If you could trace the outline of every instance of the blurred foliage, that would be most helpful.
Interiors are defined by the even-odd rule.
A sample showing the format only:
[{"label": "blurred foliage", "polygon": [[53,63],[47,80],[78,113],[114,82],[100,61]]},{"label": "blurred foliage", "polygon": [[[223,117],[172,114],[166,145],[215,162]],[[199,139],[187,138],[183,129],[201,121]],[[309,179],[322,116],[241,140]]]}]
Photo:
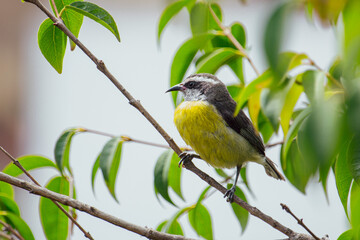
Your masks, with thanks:
[{"label": "blurred foliage", "polygon": [[[221,68],[229,66],[239,84],[227,87],[238,104],[237,109],[247,108],[252,121],[266,143],[275,134],[283,133],[284,137],[281,149],[281,166],[289,182],[300,191],[305,194],[310,179],[315,178],[321,182],[326,195],[329,171],[334,171],[338,192],[346,213],[350,215],[349,221],[353,229],[343,234],[340,239],[360,239],[358,217],[360,213],[358,206],[358,185],[360,183],[360,34],[358,24],[360,20],[360,1],[354,0],[343,1],[331,0],[283,1],[272,10],[264,31],[264,52],[270,67],[256,78],[245,81],[243,71],[243,62],[250,58],[247,44],[245,27],[237,22],[228,27],[224,26],[222,22],[223,15],[219,5],[214,3],[181,1],[172,4],[179,6],[176,13],[166,17],[167,23],[183,8],[189,12],[190,27],[193,36],[184,43],[177,51],[172,64],[170,82],[171,86],[182,81],[187,74],[189,68],[195,63],[195,71],[215,74]],[[299,9],[303,10],[311,21],[320,21],[324,27],[343,25],[343,31],[338,40],[343,44],[338,56],[328,69],[322,69],[306,54],[294,52],[282,52],[283,40],[290,25],[292,16]],[[228,29],[245,50],[245,53],[234,44],[222,29]],[[176,106],[181,99],[174,94],[173,100]],[[186,47],[191,42],[199,42],[191,45],[191,56]],[[227,175],[216,170],[220,177],[227,179]],[[165,9],[161,19],[167,14]],[[307,99],[306,104],[302,103],[303,99]],[[159,39],[164,31],[158,34]],[[210,11],[215,7],[217,11]],[[165,28],[165,23],[161,28]]]}]

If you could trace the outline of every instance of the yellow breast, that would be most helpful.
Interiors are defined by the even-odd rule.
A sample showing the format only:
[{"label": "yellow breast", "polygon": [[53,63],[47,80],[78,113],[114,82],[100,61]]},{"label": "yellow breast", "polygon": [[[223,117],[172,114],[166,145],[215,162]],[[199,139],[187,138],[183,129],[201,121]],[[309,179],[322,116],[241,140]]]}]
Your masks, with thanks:
[{"label": "yellow breast", "polygon": [[184,141],[194,149],[201,157],[203,159],[214,167],[223,168],[231,168],[241,164],[247,161],[257,161],[257,154],[246,140],[239,134],[227,126],[225,122],[214,106],[205,101],[185,101],[178,106],[175,111],[174,121],[177,128]]}]

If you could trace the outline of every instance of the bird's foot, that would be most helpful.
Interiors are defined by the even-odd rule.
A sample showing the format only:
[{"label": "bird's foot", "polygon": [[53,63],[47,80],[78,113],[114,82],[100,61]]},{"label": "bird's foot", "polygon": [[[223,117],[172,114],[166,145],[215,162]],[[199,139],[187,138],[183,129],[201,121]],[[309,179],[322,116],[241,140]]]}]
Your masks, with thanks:
[{"label": "bird's foot", "polygon": [[179,161],[178,166],[180,167],[184,165],[185,164],[187,163],[185,162],[191,161],[193,158],[199,156],[195,154],[191,154],[186,152],[182,152],[179,156],[181,160]]},{"label": "bird's foot", "polygon": [[232,188],[228,189],[224,195],[224,198],[228,198],[225,200],[230,203],[232,203],[234,200],[235,191],[235,187],[230,187]]}]

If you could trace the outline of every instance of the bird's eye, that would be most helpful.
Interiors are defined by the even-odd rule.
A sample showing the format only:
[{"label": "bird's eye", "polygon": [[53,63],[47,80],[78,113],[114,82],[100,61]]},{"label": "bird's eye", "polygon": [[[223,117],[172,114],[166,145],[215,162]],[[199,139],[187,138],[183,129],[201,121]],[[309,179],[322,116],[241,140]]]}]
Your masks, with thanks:
[{"label": "bird's eye", "polygon": [[188,84],[188,88],[189,87],[191,88],[195,86],[195,82],[189,82]]}]

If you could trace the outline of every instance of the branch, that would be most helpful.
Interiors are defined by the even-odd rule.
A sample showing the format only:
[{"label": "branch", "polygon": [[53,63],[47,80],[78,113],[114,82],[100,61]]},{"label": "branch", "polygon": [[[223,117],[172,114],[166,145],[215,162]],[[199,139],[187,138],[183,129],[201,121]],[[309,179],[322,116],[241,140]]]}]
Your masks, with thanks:
[{"label": "branch", "polygon": [[[60,204],[55,201],[52,202],[71,220],[84,234],[84,236],[91,240],[94,240],[89,232],[86,231],[76,220],[72,215],[63,208]],[[5,154],[12,160],[13,164],[17,166],[25,175],[29,177],[30,180],[38,186],[40,186],[40,185],[30,174],[20,163],[20,162],[11,155],[1,146],[0,145],[0,150]]]},{"label": "branch", "polygon": [[290,210],[288,206],[282,203],[280,204],[283,210],[284,210],[296,219],[299,225],[300,225],[316,240],[320,240],[307,226],[303,223],[303,219],[301,219],[297,218],[295,214],[293,214],[291,210]]},{"label": "branch", "polygon": [[222,30],[224,34],[234,45],[248,61],[253,69],[257,75],[258,76],[260,75],[259,72],[255,66],[251,59],[248,55],[245,50],[233,35],[228,27],[226,27],[222,24],[220,20],[217,16],[213,10],[211,6],[209,6],[209,9],[212,16],[217,24]]},{"label": "branch", "polygon": [[[98,60],[71,32],[60,19],[55,17],[39,0],[23,0],[27,2],[34,4],[50,18],[58,28],[64,32],[95,64],[100,72],[101,71],[129,101],[129,103],[139,111],[153,126],[162,136],[173,150],[179,155],[183,152],[174,141],[147,111],[141,104],[139,100],[134,99],[133,97],[119,82],[109,71],[102,60]],[[250,205],[236,196],[235,195],[234,201],[239,205],[245,209],[251,214],[259,218],[281,232],[288,236],[292,240],[300,240],[296,237],[298,234],[278,222],[254,207]],[[209,184],[224,194],[227,189],[222,186],[222,185],[200,170],[191,162],[190,162],[182,166],[193,172]],[[229,30],[224,32],[239,50],[245,53],[244,49],[242,47],[234,37]],[[94,208],[90,209],[86,208],[80,208],[78,206],[71,206],[79,210],[87,212],[92,215],[94,215]],[[246,53],[245,56],[256,72],[259,73]],[[121,227],[128,229],[127,224],[121,224]],[[124,222],[118,218],[115,222],[119,223],[119,221],[122,223]],[[69,204],[59,201],[61,200],[55,200],[67,205]],[[116,218],[109,216],[111,220]],[[105,220],[110,222],[108,218]],[[152,229],[151,233],[155,233]],[[219,26],[222,26],[221,21]],[[213,14],[212,8],[210,9]],[[155,239],[152,235],[151,238]],[[118,224],[114,224],[119,226]]]},{"label": "branch", "polygon": [[324,73],[326,77],[330,79],[333,83],[333,84],[342,89],[343,89],[343,87],[341,83],[336,79],[328,72],[324,70],[313,61],[312,59],[308,57],[309,62],[309,66],[310,65],[314,67],[318,70]]},{"label": "branch", "polygon": [[[4,226],[5,230],[9,231],[10,232],[20,240],[24,240],[24,238],[14,229],[13,229],[11,225],[1,220],[0,219],[0,224]],[[12,236],[9,236],[12,238],[8,238],[10,239],[13,239]]]},{"label": "branch", "polygon": [[143,227],[130,223],[106,213],[94,207],[64,195],[54,192],[42,187],[36,185],[30,182],[20,179],[11,176],[4,173],[0,172],[0,181],[6,182],[12,185],[23,189],[33,194],[41,196],[71,207],[108,222],[112,224],[120,227],[130,231],[136,233],[149,239],[160,240],[191,240],[190,238],[186,238],[182,236],[159,232],[147,227]]},{"label": "branch", "polygon": [[0,231],[0,238],[2,238],[10,240],[14,240],[16,239],[12,236],[4,232]]},{"label": "branch", "polygon": [[280,142],[276,142],[271,144],[266,144],[266,146],[264,147],[269,148],[274,147],[278,145],[284,144],[284,141],[278,141]]}]

